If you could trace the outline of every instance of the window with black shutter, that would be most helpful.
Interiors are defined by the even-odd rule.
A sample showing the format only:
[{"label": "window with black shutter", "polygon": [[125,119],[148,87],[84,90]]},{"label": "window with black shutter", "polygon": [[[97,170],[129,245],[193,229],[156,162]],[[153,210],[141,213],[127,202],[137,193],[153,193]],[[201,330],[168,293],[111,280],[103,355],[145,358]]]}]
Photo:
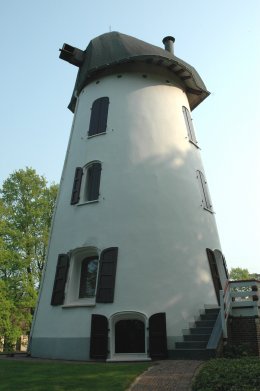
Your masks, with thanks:
[{"label": "window with black shutter", "polygon": [[97,289],[96,302],[103,303],[112,303],[114,300],[115,278],[116,274],[117,259],[118,253],[118,247],[112,247],[106,249],[102,251],[100,259],[99,276]]},{"label": "window with black shutter", "polygon": [[75,171],[75,173],[73,185],[71,199],[71,204],[73,205],[78,203],[80,198],[81,181],[82,181],[83,170],[81,167],[77,167]]},{"label": "window with black shutter", "polygon": [[65,288],[67,276],[69,265],[69,256],[66,254],[59,254],[58,259],[53,289],[52,297],[51,301],[51,305],[55,306],[58,305],[62,305],[64,301]]},{"label": "window with black shutter", "polygon": [[109,98],[107,97],[102,97],[94,101],[91,109],[91,113],[89,129],[88,133],[88,137],[107,132],[106,131],[107,125],[108,110],[109,102]]},{"label": "window with black shutter", "polygon": [[98,200],[99,196],[100,183],[101,171],[101,163],[99,162],[93,162],[95,163],[90,163],[87,167],[86,175],[85,194],[85,201],[91,201]]},{"label": "window with black shutter", "polygon": [[196,147],[198,147],[193,124],[191,117],[190,112],[184,105],[182,108],[185,121],[188,135],[189,141],[193,143]]},{"label": "window with black shutter", "polygon": [[216,294],[218,302],[219,305],[220,303],[220,298],[219,291],[222,290],[222,286],[221,282],[218,268],[215,256],[213,251],[212,250],[207,248],[206,250],[210,268],[211,273],[214,287]]},{"label": "window with black shutter", "polygon": [[91,325],[90,348],[90,358],[95,359],[101,359],[105,360],[107,358],[108,350],[108,321],[106,317],[102,315],[92,314]]},{"label": "window with black shutter", "polygon": [[95,201],[99,199],[100,182],[101,176],[101,171],[102,167],[100,162],[95,161],[89,163],[85,166],[83,168],[79,167],[76,168],[75,173],[73,187],[72,189],[71,202],[72,205],[85,203],[91,201]]},{"label": "window with black shutter", "polygon": [[166,320],[166,313],[157,313],[152,315],[149,319],[149,348],[150,358],[161,359],[167,358],[168,353],[167,352],[167,343]]},{"label": "window with black shutter", "polygon": [[199,170],[197,170],[197,178],[198,178],[201,190],[202,198],[202,204],[204,208],[205,209],[211,212],[213,212],[213,209],[211,200],[206,180],[203,173]]}]

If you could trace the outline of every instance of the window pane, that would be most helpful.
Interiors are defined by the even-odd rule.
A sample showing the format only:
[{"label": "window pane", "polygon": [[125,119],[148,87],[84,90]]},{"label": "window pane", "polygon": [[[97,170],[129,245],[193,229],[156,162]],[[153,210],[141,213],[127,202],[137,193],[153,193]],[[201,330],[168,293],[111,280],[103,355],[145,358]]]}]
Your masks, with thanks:
[{"label": "window pane", "polygon": [[96,284],[97,275],[98,263],[98,258],[92,258],[87,258],[82,261],[81,274],[80,285],[79,294],[79,298],[86,298],[95,296]]}]

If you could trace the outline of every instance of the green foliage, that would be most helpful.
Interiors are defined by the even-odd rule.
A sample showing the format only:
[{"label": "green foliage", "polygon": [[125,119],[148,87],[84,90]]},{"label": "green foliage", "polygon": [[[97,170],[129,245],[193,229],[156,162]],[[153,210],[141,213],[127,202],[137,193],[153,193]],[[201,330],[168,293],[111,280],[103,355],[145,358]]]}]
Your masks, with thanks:
[{"label": "green foliage", "polygon": [[224,357],[227,358],[238,358],[254,356],[255,355],[251,345],[248,343],[242,343],[244,344],[235,345],[231,345],[229,344],[224,347]]},{"label": "green foliage", "polygon": [[260,391],[260,362],[259,358],[242,358],[233,360],[225,359],[217,359],[211,360],[205,363],[200,371],[196,376],[193,382],[192,391]]},{"label": "green foliage", "polygon": [[0,387],[0,391],[8,391],[12,390],[21,391],[58,391],[122,391],[127,389],[137,376],[150,366],[146,363],[133,363],[129,364],[123,363],[100,363],[96,364],[92,363],[62,363],[54,362],[50,363],[42,362],[33,362],[29,359],[26,361],[9,361],[2,359],[0,361],[0,376],[1,380]]},{"label": "green foliage", "polygon": [[245,269],[238,267],[236,268],[231,268],[230,273],[230,279],[233,280],[248,280],[252,278],[248,270],[249,269]]},{"label": "green foliage", "polygon": [[49,232],[58,186],[53,184],[48,188],[46,179],[42,176],[37,175],[36,171],[30,168],[19,170],[11,174],[4,182],[1,190],[0,205],[0,315],[0,330],[0,335],[5,337],[5,347],[9,349],[13,346],[18,335],[29,332],[31,320],[37,297],[38,290],[47,250]]}]

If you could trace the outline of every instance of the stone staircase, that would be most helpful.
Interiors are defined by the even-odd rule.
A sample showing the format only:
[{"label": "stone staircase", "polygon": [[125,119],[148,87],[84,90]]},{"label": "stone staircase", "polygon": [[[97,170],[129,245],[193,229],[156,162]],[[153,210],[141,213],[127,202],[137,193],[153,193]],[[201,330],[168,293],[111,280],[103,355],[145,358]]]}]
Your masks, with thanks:
[{"label": "stone staircase", "polygon": [[199,317],[191,326],[188,330],[184,330],[181,342],[175,342],[175,349],[170,351],[170,359],[178,359],[203,360],[211,358],[216,356],[216,349],[207,349],[208,342],[212,333],[215,323],[219,313],[219,308],[211,308],[209,309],[205,309],[203,313]]}]

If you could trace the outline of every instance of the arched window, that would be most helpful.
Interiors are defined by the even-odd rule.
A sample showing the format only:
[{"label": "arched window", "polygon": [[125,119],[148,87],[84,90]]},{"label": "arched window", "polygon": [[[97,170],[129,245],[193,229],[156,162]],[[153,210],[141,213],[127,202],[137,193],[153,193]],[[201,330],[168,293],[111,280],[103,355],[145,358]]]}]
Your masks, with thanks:
[{"label": "arched window", "polygon": [[91,109],[91,113],[89,129],[88,133],[88,137],[107,132],[106,131],[107,125],[108,110],[109,102],[109,98],[107,97],[102,97],[94,101]]},{"label": "arched window", "polygon": [[94,246],[75,248],[67,254],[59,254],[55,279],[54,283],[52,299],[51,305],[64,305],[64,307],[83,306],[92,306],[96,303],[113,303],[115,290],[118,248],[114,247],[104,248],[101,252]]},{"label": "arched window", "polygon": [[189,141],[193,143],[194,145],[198,147],[198,143],[196,139],[195,133],[192,120],[191,117],[190,112],[184,105],[182,108],[185,121],[188,135],[189,139]]},{"label": "arched window", "polygon": [[99,197],[100,180],[101,174],[101,163],[99,162],[92,162],[87,165],[84,169],[85,180],[84,193],[84,201],[90,201],[97,200]]},{"label": "arched window", "polygon": [[79,298],[87,298],[94,297],[95,295],[97,278],[98,264],[98,258],[97,256],[94,256],[90,257],[84,258],[81,264],[80,285],[79,290]]},{"label": "arched window", "polygon": [[85,167],[77,167],[75,171],[74,181],[72,190],[71,203],[72,205],[80,203],[83,203],[91,201],[97,201],[99,197],[100,182],[101,174],[101,163],[96,161],[88,163]]}]

